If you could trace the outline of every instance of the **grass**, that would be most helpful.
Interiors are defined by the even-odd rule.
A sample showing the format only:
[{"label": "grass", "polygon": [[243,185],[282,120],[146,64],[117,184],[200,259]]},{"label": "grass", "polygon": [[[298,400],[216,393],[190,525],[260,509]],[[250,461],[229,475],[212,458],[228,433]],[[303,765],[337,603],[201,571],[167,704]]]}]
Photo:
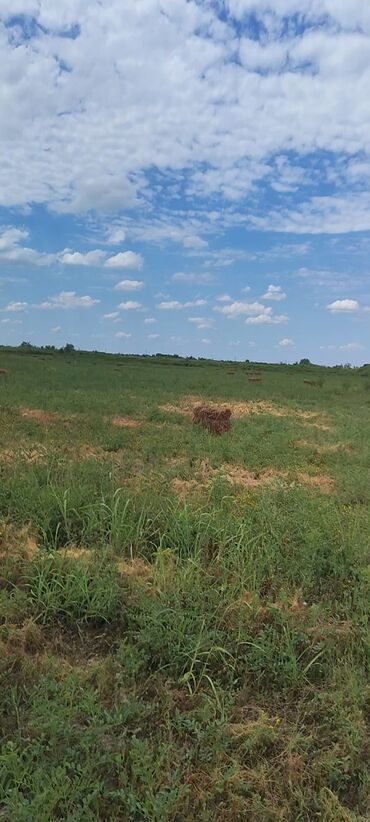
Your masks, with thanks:
[{"label": "grass", "polygon": [[[9,372],[0,384],[0,713],[0,819],[18,822],[37,820],[215,820],[360,822],[370,818],[369,741],[370,449],[369,378],[365,371],[262,366],[262,383],[248,383],[245,366],[221,364],[77,354],[69,356],[2,351],[0,365]],[[234,416],[231,433],[217,439],[193,424],[183,410],[192,396],[232,404],[253,402],[254,413]],[[137,427],[116,427],[111,421],[117,416],[138,421]],[[307,375],[323,383],[315,387],[302,384]],[[44,412],[35,419],[28,409]]]}]

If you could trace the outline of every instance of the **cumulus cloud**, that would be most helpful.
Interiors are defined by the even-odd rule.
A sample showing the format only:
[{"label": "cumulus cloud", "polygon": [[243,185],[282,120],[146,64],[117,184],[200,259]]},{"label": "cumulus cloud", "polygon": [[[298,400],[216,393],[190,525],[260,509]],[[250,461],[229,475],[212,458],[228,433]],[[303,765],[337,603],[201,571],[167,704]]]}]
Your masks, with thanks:
[{"label": "cumulus cloud", "polygon": [[141,308],[141,303],[140,303],[136,301],[132,301],[128,300],[130,301],[122,302],[118,305],[118,309],[123,310],[137,310]]},{"label": "cumulus cloud", "polygon": [[278,345],[281,347],[289,347],[294,346],[294,342],[292,339],[288,338],[283,338],[283,339],[279,341]]},{"label": "cumulus cloud", "polygon": [[208,338],[202,338],[201,341],[202,344],[207,345],[211,344],[211,340]]},{"label": "cumulus cloud", "polygon": [[23,301],[12,301],[8,303],[8,305],[2,311],[15,313],[24,311],[28,306],[28,303]]},{"label": "cumulus cloud", "polygon": [[236,301],[223,306],[217,306],[213,309],[223,314],[230,318],[236,317],[242,315],[267,314],[272,310],[267,308],[263,304],[256,302],[249,303],[244,301]]},{"label": "cumulus cloud", "polygon": [[136,253],[132,251],[126,251],[124,252],[120,252],[115,255],[108,258],[104,263],[105,267],[112,268],[119,268],[137,270],[141,270],[143,266],[143,259],[141,255]]},{"label": "cumulus cloud", "polygon": [[216,297],[216,301],[224,303],[231,302],[232,302],[232,298],[227,294],[223,294]]},{"label": "cumulus cloud", "polygon": [[348,312],[353,312],[358,311],[360,307],[358,301],[353,299],[339,299],[327,305],[327,309],[333,313]]},{"label": "cumulus cloud", "polygon": [[151,318],[146,318],[144,319],[144,323],[147,324],[147,325],[156,323],[158,321],[154,318],[150,317]]},{"label": "cumulus cloud", "polygon": [[276,325],[283,324],[289,321],[287,315],[260,314],[255,317],[249,317],[245,320],[247,324],[256,325],[267,324],[272,325]]},{"label": "cumulus cloud", "polygon": [[73,251],[66,249],[59,255],[60,262],[64,265],[87,266],[100,266],[105,257],[105,253],[98,249],[85,253]]},{"label": "cumulus cloud", "polygon": [[183,303],[177,300],[165,300],[159,303],[156,307],[162,310],[179,310],[196,307],[200,307],[206,305],[207,301],[203,299],[196,299],[196,300],[184,302]]},{"label": "cumulus cloud", "polygon": [[113,320],[117,319],[120,315],[118,311],[113,311],[115,312],[110,312],[103,315],[103,318],[109,320]]},{"label": "cumulus cloud", "polygon": [[55,259],[54,255],[38,251],[22,243],[30,236],[28,230],[9,226],[0,230],[0,262],[28,265],[48,265]]},{"label": "cumulus cloud", "polygon": [[212,327],[214,322],[212,318],[198,317],[189,317],[188,322],[193,324],[197,326],[198,329],[207,329]]},{"label": "cumulus cloud", "polygon": [[262,295],[261,299],[269,301],[281,301],[285,299],[287,295],[283,291],[282,287],[271,284],[268,287],[266,292]]},{"label": "cumulus cloud", "polygon": [[159,338],[160,335],[158,333],[155,333],[147,335],[147,338],[153,340]]},{"label": "cumulus cloud", "polygon": [[144,286],[144,282],[142,281],[125,279],[119,282],[115,286],[115,290],[130,291],[136,291],[141,290]]},{"label": "cumulus cloud", "polygon": [[115,338],[120,339],[127,339],[131,337],[132,336],[131,333],[122,331],[116,332],[115,337]]},{"label": "cumulus cloud", "polygon": [[49,299],[34,307],[45,309],[74,309],[81,308],[88,309],[101,302],[99,299],[93,299],[90,295],[79,296],[73,291],[63,291],[58,294],[49,298]]}]

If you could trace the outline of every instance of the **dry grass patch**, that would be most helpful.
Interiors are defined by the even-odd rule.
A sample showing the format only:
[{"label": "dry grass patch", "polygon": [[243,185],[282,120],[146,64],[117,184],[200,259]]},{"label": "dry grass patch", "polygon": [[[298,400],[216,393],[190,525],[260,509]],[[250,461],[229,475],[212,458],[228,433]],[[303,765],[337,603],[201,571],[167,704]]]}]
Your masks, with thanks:
[{"label": "dry grass patch", "polygon": [[184,499],[191,494],[199,494],[202,490],[207,489],[214,480],[227,480],[230,484],[246,489],[254,490],[279,483],[288,486],[291,482],[298,483],[326,494],[330,494],[334,488],[332,478],[326,474],[319,474],[313,475],[302,472],[292,476],[287,472],[272,467],[253,471],[237,464],[226,463],[217,468],[212,468],[207,460],[201,460],[195,468],[193,478],[174,478],[171,483],[172,490],[180,499]]},{"label": "dry grass patch", "polygon": [[171,483],[171,487],[173,491],[179,499],[183,500],[191,493],[198,489],[204,488],[204,483],[196,481],[195,479],[191,480],[186,480],[179,478],[174,478]]},{"label": "dry grass patch", "polygon": [[13,465],[18,461],[25,462],[29,464],[35,464],[44,462],[47,460],[48,454],[47,449],[41,444],[33,444],[32,447],[25,445],[19,445],[16,447],[10,447],[3,449],[0,453],[0,461],[8,466]]},{"label": "dry grass patch", "polygon": [[250,471],[238,465],[224,464],[219,470],[214,472],[215,476],[226,478],[232,484],[241,486],[245,488],[258,488],[264,485],[268,485],[280,479],[286,479],[286,474],[273,468],[271,468],[261,471]]},{"label": "dry grass patch", "polygon": [[73,419],[59,413],[59,412],[40,410],[42,409],[33,409],[24,407],[20,409],[20,413],[23,418],[30,419],[44,425],[61,423],[65,425],[69,425]]},{"label": "dry grass patch", "polygon": [[314,449],[318,454],[322,455],[326,454],[331,453],[343,452],[352,453],[355,447],[350,443],[331,443],[322,445],[305,439],[295,440],[294,445],[303,448]]},{"label": "dry grass patch", "polygon": [[308,474],[304,472],[298,472],[297,477],[299,482],[304,485],[310,488],[318,490],[325,494],[331,494],[334,489],[333,479],[329,475],[323,474],[318,474],[314,475]]},{"label": "dry grass patch", "polygon": [[92,550],[74,545],[71,545],[65,548],[58,549],[58,554],[68,559],[77,560],[81,560],[85,562],[90,562],[93,558],[93,552]]},{"label": "dry grass patch", "polygon": [[117,427],[131,428],[135,428],[139,426],[140,422],[131,418],[117,416],[111,419],[112,426],[113,425]]},{"label": "dry grass patch", "polygon": [[279,418],[294,417],[304,421],[308,424],[326,431],[331,430],[325,419],[325,415],[319,412],[279,406],[267,400],[230,401],[222,400],[209,400],[197,395],[191,395],[181,398],[177,405],[170,403],[159,406],[159,410],[169,413],[181,414],[189,417],[193,415],[194,407],[206,404],[208,408],[213,409],[217,411],[230,409],[234,418],[239,418],[259,414],[264,414]]}]

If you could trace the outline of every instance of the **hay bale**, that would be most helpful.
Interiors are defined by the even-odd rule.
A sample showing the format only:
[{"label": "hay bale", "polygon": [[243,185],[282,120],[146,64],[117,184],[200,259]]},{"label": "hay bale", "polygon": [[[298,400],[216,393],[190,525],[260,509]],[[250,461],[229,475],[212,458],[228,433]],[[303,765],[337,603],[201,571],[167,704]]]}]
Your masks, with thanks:
[{"label": "hay bale", "polygon": [[218,409],[202,405],[194,408],[193,415],[193,424],[200,425],[210,432],[216,435],[221,435],[229,431],[231,427],[231,410],[227,408]]}]

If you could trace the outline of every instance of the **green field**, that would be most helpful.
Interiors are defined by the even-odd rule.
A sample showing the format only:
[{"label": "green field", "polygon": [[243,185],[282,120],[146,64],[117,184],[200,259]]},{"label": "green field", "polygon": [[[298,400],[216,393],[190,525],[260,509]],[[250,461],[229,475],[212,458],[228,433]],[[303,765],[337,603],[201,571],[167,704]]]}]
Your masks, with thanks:
[{"label": "green field", "polygon": [[[7,822],[117,820],[218,820],[351,822],[370,819],[369,737],[370,451],[370,369],[262,366],[261,383],[248,381],[249,365],[169,359],[10,351],[0,351],[0,414],[0,703],[1,707],[0,818]],[[192,424],[191,409],[200,400],[228,405],[233,412],[231,432],[219,438]]]}]

